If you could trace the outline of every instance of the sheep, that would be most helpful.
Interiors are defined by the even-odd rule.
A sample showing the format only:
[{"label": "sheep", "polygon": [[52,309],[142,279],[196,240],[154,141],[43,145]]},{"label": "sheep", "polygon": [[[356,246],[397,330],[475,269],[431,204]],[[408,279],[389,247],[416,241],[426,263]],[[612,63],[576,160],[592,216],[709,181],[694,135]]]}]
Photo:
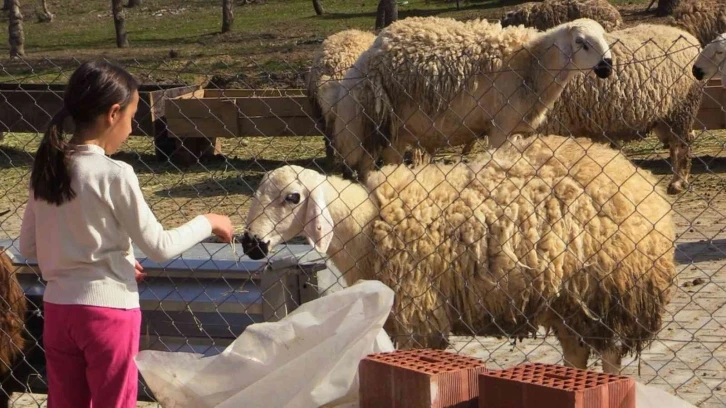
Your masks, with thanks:
[{"label": "sheep", "polygon": [[709,80],[719,73],[721,74],[721,78],[722,87],[726,87],[726,32],[718,35],[715,39],[705,46],[696,60],[692,68],[692,75],[698,80]]},{"label": "sheep", "polygon": [[413,168],[392,164],[370,174],[364,185],[296,166],[286,166],[266,173],[255,193],[241,240],[244,252],[252,259],[262,259],[280,243],[303,235],[316,250],[328,256],[349,285],[360,279],[379,279],[397,292],[387,330],[400,348],[423,347],[446,348],[446,335],[505,335],[521,337],[534,333],[539,325],[554,331],[562,346],[566,364],[585,369],[591,348],[603,354],[605,371],[618,372],[623,355],[642,352],[662,326],[662,314],[677,283],[674,261],[674,226],[668,201],[652,174],[631,164],[621,152],[587,138],[542,135],[512,141],[470,163],[430,164]]},{"label": "sheep", "polygon": [[26,346],[27,340],[24,334],[24,325],[27,306],[27,301],[23,290],[17,279],[13,265],[8,255],[4,252],[5,248],[0,248],[0,286],[0,302],[2,313],[0,313],[0,386],[4,391],[0,391],[0,407],[10,406],[10,393],[17,388],[17,378],[13,375],[12,370]]},{"label": "sheep", "polygon": [[704,47],[720,33],[726,31],[726,5],[723,1],[703,0],[694,1],[683,1],[674,9],[673,14],[669,19],[669,24],[679,27],[692,34],[699,40],[700,44]]},{"label": "sheep", "polygon": [[668,194],[678,194],[688,188],[692,154],[691,145],[696,136],[693,130],[702,98],[702,84],[691,78],[691,65],[699,54],[700,45],[694,36],[678,28],[663,25],[642,24],[605,34],[608,43],[612,44],[614,71],[613,77],[605,81],[591,81],[583,76],[575,77],[565,88],[544,122],[538,127],[537,132],[590,137],[601,141],[625,142],[642,138],[653,129],[659,139],[670,151],[670,160],[674,173],[667,189]]},{"label": "sheep", "polygon": [[341,82],[339,101],[333,109],[335,116],[333,144],[338,153],[364,179],[380,153],[385,163],[400,163],[400,154],[407,145],[422,148],[431,154],[438,148],[466,144],[484,135],[488,136],[489,145],[495,148],[502,144],[510,133],[531,132],[544,118],[544,113],[559,96],[564,85],[581,72],[591,70],[600,78],[607,78],[611,73],[611,57],[602,26],[590,19],[579,19],[543,32],[531,28],[517,27],[502,28],[500,22],[492,23],[485,20],[462,22],[449,18],[427,17],[412,17],[395,22],[380,33],[371,47],[363,53]]},{"label": "sheep", "polygon": [[540,30],[545,30],[566,22],[581,18],[590,18],[600,23],[607,32],[611,31],[622,25],[623,21],[619,11],[606,0],[546,0],[542,2],[534,2],[521,4],[517,8],[506,13],[501,21],[502,27],[521,25],[536,28]]},{"label": "sheep", "polygon": [[335,102],[338,81],[342,79],[345,73],[362,53],[372,44],[375,38],[375,34],[357,29],[347,29],[331,35],[324,40],[319,50],[315,53],[310,72],[307,78],[307,92],[313,117],[326,137],[326,156],[330,161],[334,157],[330,143],[330,133],[327,129],[332,120],[330,108]]}]

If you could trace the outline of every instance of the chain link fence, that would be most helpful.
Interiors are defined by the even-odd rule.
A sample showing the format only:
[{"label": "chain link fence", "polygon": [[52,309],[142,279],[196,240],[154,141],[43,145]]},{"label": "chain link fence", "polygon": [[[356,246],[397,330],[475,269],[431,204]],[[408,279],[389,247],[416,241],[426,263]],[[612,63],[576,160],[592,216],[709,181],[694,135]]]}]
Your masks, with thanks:
[{"label": "chain link fence", "polygon": [[[650,346],[622,358],[623,372],[703,407],[723,406],[726,401],[726,280],[723,269],[726,253],[721,231],[726,227],[724,94],[719,81],[698,81],[691,70],[701,47],[683,36],[674,40],[655,38],[612,45],[613,73],[606,77],[600,56],[580,72],[569,66],[554,67],[550,50],[519,50],[516,68],[481,56],[454,66],[435,58],[394,63],[385,59],[310,82],[310,67],[278,60],[241,59],[211,67],[199,65],[191,58],[170,63],[127,61],[124,66],[144,83],[132,136],[114,158],[133,164],[149,205],[166,228],[173,227],[198,214],[212,211],[230,215],[241,239],[232,246],[210,240],[166,264],[154,264],[137,253],[149,276],[140,287],[143,315],[141,348],[218,354],[251,323],[279,319],[298,305],[360,278],[381,280],[395,290],[397,299],[387,330],[401,347],[438,347],[485,359],[490,368],[508,367],[526,361],[558,363],[581,361],[587,347],[600,347],[614,337],[618,346],[637,348],[638,340],[653,337]],[[47,123],[61,105],[63,86],[81,60],[7,61],[1,72],[0,210],[7,210],[0,223],[10,266],[3,290],[3,351],[3,392],[15,406],[40,406],[45,388],[42,343],[42,280],[37,264],[18,255],[17,244],[33,156]],[[329,205],[336,228],[327,255],[311,248],[305,238],[302,200],[311,201],[307,178],[264,178],[266,173],[292,164],[334,178],[335,194]],[[485,136],[514,130],[519,135],[518,147],[533,143],[524,153],[506,144],[492,151]],[[538,131],[588,137],[569,140],[529,134],[536,111],[551,109]],[[661,246],[668,237],[667,217],[652,215],[659,196],[666,200],[675,230],[671,243]],[[402,162],[410,171],[375,173],[377,166]],[[269,261],[243,255],[254,246],[270,251]],[[642,184],[651,179],[626,164],[652,173],[658,189]],[[602,369],[599,354],[592,352],[588,367]],[[140,400],[154,401],[149,389],[140,386]],[[562,343],[569,341],[574,354],[564,355]],[[592,58],[563,54],[578,63]],[[569,81],[559,93],[555,80]],[[493,69],[468,72],[476,64]],[[261,218],[272,228],[263,232]],[[610,152],[621,151],[627,161]]]}]

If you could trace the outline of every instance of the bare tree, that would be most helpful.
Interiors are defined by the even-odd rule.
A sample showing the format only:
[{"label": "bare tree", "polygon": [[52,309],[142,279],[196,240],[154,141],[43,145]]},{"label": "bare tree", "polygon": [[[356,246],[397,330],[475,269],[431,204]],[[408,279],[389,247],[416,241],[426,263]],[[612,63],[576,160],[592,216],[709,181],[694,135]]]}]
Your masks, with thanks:
[{"label": "bare tree", "polygon": [[233,8],[234,0],[222,0],[222,33],[225,33],[231,31],[234,21]]},{"label": "bare tree", "polygon": [[127,7],[130,8],[141,6],[142,2],[142,0],[128,0],[128,2]]},{"label": "bare tree", "polygon": [[54,16],[49,10],[47,0],[41,0],[42,13],[39,14],[38,17],[39,22],[52,22],[54,18]]},{"label": "bare tree", "polygon": [[12,2],[10,7],[9,20],[9,34],[10,56],[11,58],[25,56],[24,47],[23,16],[20,10],[20,0],[11,0]]},{"label": "bare tree", "polygon": [[112,0],[112,10],[116,34],[116,42],[118,48],[124,48],[129,46],[125,24],[125,15],[122,0]]},{"label": "bare tree", "polygon": [[315,11],[317,15],[323,15],[324,13],[324,9],[320,1],[321,0],[313,0],[313,4]]},{"label": "bare tree", "polygon": [[380,0],[377,10],[376,21],[375,26],[376,30],[380,30],[386,27],[398,19],[397,0]]}]

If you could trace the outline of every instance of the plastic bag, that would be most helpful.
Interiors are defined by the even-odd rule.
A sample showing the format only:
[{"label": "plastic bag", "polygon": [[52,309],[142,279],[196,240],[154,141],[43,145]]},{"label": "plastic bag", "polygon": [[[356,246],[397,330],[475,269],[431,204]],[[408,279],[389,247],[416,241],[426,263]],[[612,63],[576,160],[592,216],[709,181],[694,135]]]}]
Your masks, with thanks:
[{"label": "plastic bag", "polygon": [[219,355],[208,357],[199,354],[144,350],[137,355],[136,362],[141,374],[163,408],[197,407],[201,408],[260,407],[301,408],[357,405],[358,385],[358,362],[370,353],[393,351],[393,345],[382,328],[392,308],[394,295],[392,290],[379,281],[360,281],[350,287],[304,304],[279,321],[251,325]]}]

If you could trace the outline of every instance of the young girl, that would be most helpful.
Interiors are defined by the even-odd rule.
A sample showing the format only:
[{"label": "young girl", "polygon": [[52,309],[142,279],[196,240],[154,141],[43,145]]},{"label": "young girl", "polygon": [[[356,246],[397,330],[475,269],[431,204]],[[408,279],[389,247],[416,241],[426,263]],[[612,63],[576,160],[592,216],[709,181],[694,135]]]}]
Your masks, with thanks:
[{"label": "young girl", "polygon": [[[139,98],[137,81],[122,68],[105,62],[90,62],[82,65],[72,74],[64,95],[64,107],[53,119],[37,151],[31,175],[30,193],[21,228],[20,251],[24,257],[37,260],[44,280],[48,282],[44,294],[45,317],[43,343],[46,352],[50,408],[129,408],[136,407],[138,372],[133,359],[139,348],[141,318],[137,281],[143,274],[133,252],[132,241],[153,261],[161,262],[178,255],[213,233],[226,242],[231,242],[232,226],[229,217],[213,214],[200,215],[178,228],[165,231],[145,201],[133,168],[126,163],[109,158],[130,135]],[[68,143],[63,139],[62,126],[68,115],[73,119],[75,132]]]}]

